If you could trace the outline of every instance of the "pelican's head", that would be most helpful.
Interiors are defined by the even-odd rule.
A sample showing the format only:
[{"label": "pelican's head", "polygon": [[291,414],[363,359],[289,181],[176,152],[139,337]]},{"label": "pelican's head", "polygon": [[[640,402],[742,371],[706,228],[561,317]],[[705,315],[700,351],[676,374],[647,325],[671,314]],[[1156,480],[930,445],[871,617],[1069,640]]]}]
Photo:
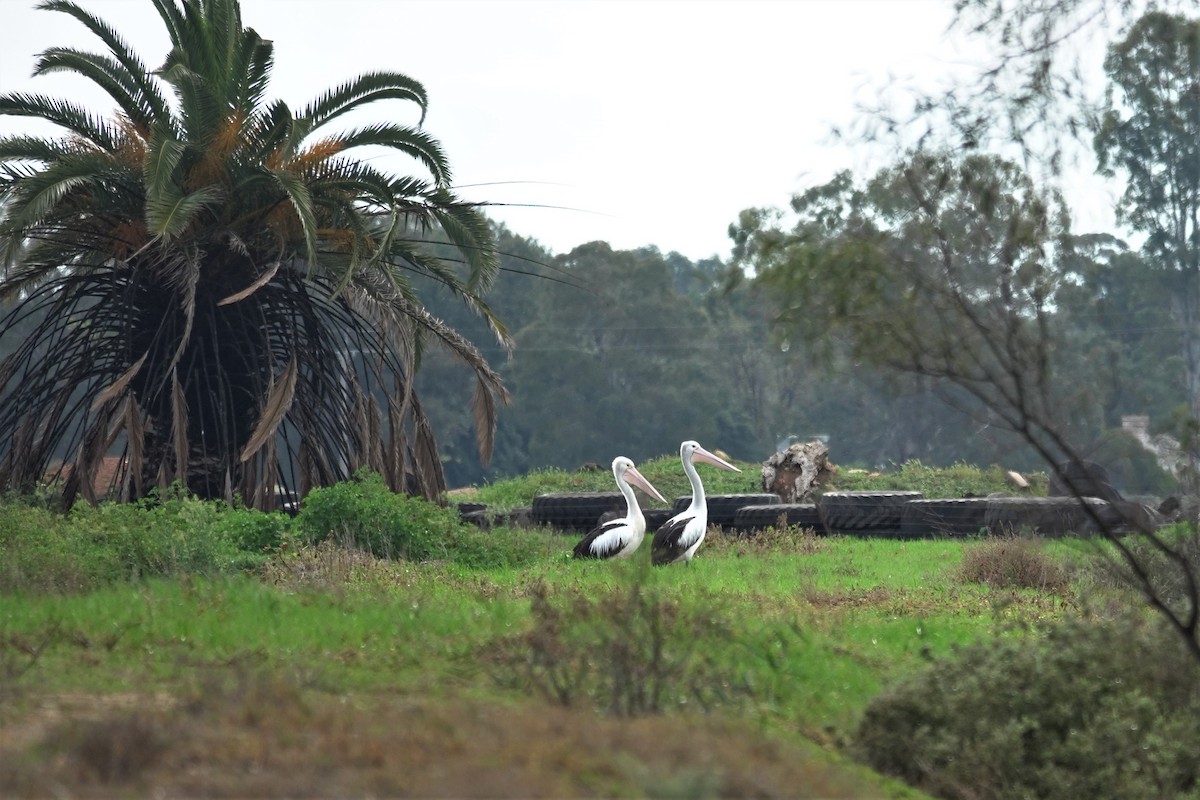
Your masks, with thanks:
[{"label": "pelican's head", "polygon": [[683,441],[680,448],[680,456],[685,463],[699,461],[732,471],[738,472],[742,471],[725,460],[703,448],[699,443],[693,440]]},{"label": "pelican's head", "polygon": [[617,456],[612,463],[612,469],[614,477],[619,483],[623,481],[642,490],[648,495],[657,499],[661,502],[666,503],[665,499],[653,485],[639,472],[631,459],[623,456]]}]

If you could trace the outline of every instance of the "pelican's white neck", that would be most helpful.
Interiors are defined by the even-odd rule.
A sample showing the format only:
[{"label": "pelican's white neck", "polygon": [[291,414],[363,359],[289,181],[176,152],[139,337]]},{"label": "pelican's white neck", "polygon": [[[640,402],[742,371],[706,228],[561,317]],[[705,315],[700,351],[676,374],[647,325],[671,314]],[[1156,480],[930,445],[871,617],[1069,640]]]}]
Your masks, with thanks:
[{"label": "pelican's white neck", "polygon": [[627,506],[627,518],[635,518],[641,515],[640,507],[633,489],[624,478],[623,474],[615,476],[618,487],[626,502]]},{"label": "pelican's white neck", "polygon": [[705,507],[705,492],[700,478],[690,455],[683,459],[683,465],[688,478],[692,487],[692,508],[696,509]]}]

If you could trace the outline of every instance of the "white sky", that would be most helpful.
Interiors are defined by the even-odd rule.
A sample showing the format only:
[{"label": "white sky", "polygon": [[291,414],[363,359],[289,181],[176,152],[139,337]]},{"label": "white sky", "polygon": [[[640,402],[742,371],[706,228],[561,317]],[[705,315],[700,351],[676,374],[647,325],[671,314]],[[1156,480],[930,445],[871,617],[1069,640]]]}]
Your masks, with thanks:
[{"label": "white sky", "polygon": [[[489,214],[558,253],[599,238],[621,249],[652,245],[696,259],[729,255],[728,226],[745,207],[786,205],[792,194],[849,167],[865,175],[886,164],[894,154],[832,144],[830,126],[853,123],[857,104],[885,100],[897,90],[893,80],[926,84],[967,68],[970,47],[944,38],[953,3],[942,0],[242,0],[244,22],[276,45],[273,95],[298,108],[334,85],[370,70],[397,70],[424,83],[431,101],[424,127],[445,145],[461,194],[470,200],[547,205],[555,208],[492,208]],[[99,51],[104,47],[73,18],[35,9],[36,0],[0,0],[0,93],[32,91],[79,100],[100,113],[110,106],[82,77],[29,77],[37,53],[60,44]],[[115,27],[152,68],[161,63],[167,40],[149,0],[78,0]],[[1085,175],[1074,198],[1079,230],[1109,226],[1111,191]],[[397,102],[372,107],[369,118],[415,123],[414,106]],[[23,121],[0,116],[0,133],[12,133]],[[396,163],[398,173],[419,169],[410,163]]]}]

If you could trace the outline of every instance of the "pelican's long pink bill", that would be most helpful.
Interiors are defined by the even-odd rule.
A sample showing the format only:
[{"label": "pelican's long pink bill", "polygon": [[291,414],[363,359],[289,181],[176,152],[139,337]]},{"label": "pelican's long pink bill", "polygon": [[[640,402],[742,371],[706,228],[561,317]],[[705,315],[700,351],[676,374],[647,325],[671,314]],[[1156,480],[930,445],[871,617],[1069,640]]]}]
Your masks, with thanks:
[{"label": "pelican's long pink bill", "polygon": [[725,469],[737,472],[741,470],[723,459],[699,446],[698,445],[693,455],[693,460],[697,460]]},{"label": "pelican's long pink bill", "polygon": [[624,476],[627,482],[641,489],[648,495],[657,499],[661,502],[666,503],[665,499],[660,493],[636,468],[631,466],[625,471]]}]

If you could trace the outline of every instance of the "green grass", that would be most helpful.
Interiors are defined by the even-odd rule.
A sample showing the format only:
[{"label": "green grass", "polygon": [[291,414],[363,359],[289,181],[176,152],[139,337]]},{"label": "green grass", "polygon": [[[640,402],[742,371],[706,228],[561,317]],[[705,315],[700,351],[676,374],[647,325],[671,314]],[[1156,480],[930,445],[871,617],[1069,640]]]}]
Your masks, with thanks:
[{"label": "green grass", "polygon": [[[944,541],[902,543],[832,538],[819,553],[750,557],[714,545],[688,568],[650,569],[640,562],[578,562],[559,555],[528,567],[480,573],[452,566],[363,561],[354,567],[329,565],[332,583],[309,578],[271,585],[249,576],[120,584],[81,595],[7,596],[0,629],[25,641],[55,637],[31,678],[50,691],[109,691],[172,685],[196,663],[225,664],[248,658],[290,674],[303,674],[324,690],[427,692],[454,689],[487,692],[492,686],[488,664],[479,657],[495,639],[529,627],[532,585],[543,581],[554,598],[615,596],[636,584],[681,607],[700,610],[725,624],[728,667],[763,690],[754,717],[763,723],[785,722],[808,732],[837,737],[849,729],[882,682],[920,665],[925,657],[994,632],[1006,614],[1037,618],[1054,612],[1032,592],[1024,598],[955,583],[952,574],[964,544]],[[564,555],[572,539],[561,537]]]},{"label": "green grass", "polygon": [[[873,491],[896,490],[920,491],[928,498],[954,498],[973,495],[982,497],[995,492],[1014,493],[1019,490],[1006,478],[1006,470],[998,466],[983,468],[962,464],[944,468],[928,467],[915,460],[882,471],[872,471],[848,467],[839,469],[827,491]],[[469,493],[468,498],[502,510],[529,506],[538,494],[586,492],[613,492],[617,489],[606,465],[600,469],[571,472],[557,469],[538,470],[526,476],[484,485]],[[742,472],[736,473],[704,465],[697,466],[708,495],[762,493],[760,463],[733,461]],[[638,465],[638,469],[662,494],[670,503],[676,498],[690,495],[691,489],[676,455],[657,457]],[[1029,493],[1043,495],[1047,493],[1048,479],[1044,473],[1032,473],[1024,476],[1030,484]],[[639,499],[645,508],[663,507],[663,504],[639,494]]]},{"label": "green grass", "polygon": [[[787,794],[800,782],[843,797],[921,796],[846,759],[843,753],[868,707],[886,688],[972,642],[1034,635],[1048,624],[1078,615],[1079,592],[989,587],[962,581],[959,568],[974,540],[905,541],[814,536],[793,529],[746,540],[712,534],[689,567],[650,568],[647,549],[625,562],[576,561],[569,556],[576,538],[542,530],[447,531],[467,555],[437,552],[436,561],[383,560],[234,508],[205,509],[182,499],[159,509],[82,509],[73,517],[40,516],[26,509],[0,509],[0,539],[10,566],[0,605],[0,725],[32,737],[23,749],[0,736],[0,761],[26,765],[1,777],[43,795],[54,781],[86,780],[90,753],[74,726],[130,696],[149,708],[142,717],[113,716],[101,742],[127,735],[172,743],[125,779],[128,792],[261,794],[253,782],[222,784],[217,775],[247,775],[243,749],[270,746],[281,755],[255,761],[287,794],[397,793],[389,770],[406,763],[410,780],[435,780],[438,747],[478,753],[462,774],[504,783],[479,764],[511,763],[512,793],[615,796]],[[550,471],[480,489],[478,500],[523,507],[542,491],[610,491],[607,470],[572,474]],[[661,721],[629,721],[584,759],[561,747],[611,724],[602,712],[620,707]],[[997,476],[958,467],[942,479],[913,463],[903,468],[935,491],[992,485]],[[670,498],[678,460],[665,457],[638,467]],[[355,501],[354,516],[362,525],[400,509],[387,497]],[[301,777],[314,760],[364,783],[306,784]],[[711,493],[757,491],[753,485],[720,482],[729,474],[705,470]],[[86,711],[52,711],[56,724],[39,723],[43,708],[58,708],[63,698],[88,698]],[[1080,545],[1059,539],[1043,547],[1056,560],[1081,559]],[[213,765],[208,781],[188,786],[178,780],[198,763]],[[645,746],[649,742],[710,741],[714,750]],[[202,531],[224,544],[207,551],[188,532]],[[486,743],[459,734],[482,725],[490,732]],[[454,782],[428,783],[429,793],[453,792]],[[395,525],[415,524],[412,515],[398,514]],[[845,488],[900,488],[853,482]],[[181,733],[177,707],[190,709]],[[754,788],[756,774],[776,789]],[[86,567],[95,554],[104,569]]]}]

